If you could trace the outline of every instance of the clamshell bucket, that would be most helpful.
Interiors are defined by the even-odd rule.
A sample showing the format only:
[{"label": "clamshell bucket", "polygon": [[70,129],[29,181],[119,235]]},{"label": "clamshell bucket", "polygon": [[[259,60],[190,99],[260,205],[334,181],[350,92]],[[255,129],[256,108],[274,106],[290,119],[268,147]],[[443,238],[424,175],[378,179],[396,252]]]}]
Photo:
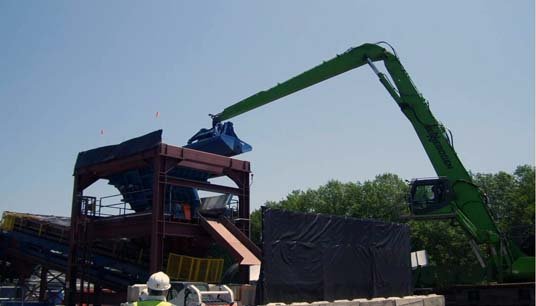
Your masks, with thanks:
[{"label": "clamshell bucket", "polygon": [[188,148],[230,157],[243,153],[251,151],[253,147],[239,139],[237,135],[235,134],[232,122],[217,123],[212,129],[202,129],[189,139],[188,144],[184,147]]}]

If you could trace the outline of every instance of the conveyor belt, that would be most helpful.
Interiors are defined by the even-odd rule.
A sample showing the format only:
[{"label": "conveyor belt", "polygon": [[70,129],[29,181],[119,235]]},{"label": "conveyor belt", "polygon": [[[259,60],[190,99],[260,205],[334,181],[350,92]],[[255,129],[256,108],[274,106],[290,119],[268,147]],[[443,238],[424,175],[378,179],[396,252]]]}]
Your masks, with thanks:
[{"label": "conveyor belt", "polygon": [[[65,218],[6,212],[3,217],[2,231],[0,233],[0,257],[9,261],[23,260],[28,263],[46,266],[61,272],[67,273],[67,260],[69,249],[68,240],[70,229],[67,225]],[[147,277],[147,269],[141,265],[133,263],[123,258],[114,258],[111,246],[100,244],[87,255],[87,264],[85,272],[90,280],[96,281],[112,289],[116,288],[122,290],[134,282],[144,282]]]}]

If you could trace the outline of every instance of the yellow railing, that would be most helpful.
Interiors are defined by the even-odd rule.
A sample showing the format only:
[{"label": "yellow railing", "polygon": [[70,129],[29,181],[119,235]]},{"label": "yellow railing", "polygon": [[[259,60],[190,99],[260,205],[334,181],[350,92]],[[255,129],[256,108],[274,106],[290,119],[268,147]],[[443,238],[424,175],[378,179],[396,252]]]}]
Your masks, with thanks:
[{"label": "yellow railing", "polygon": [[5,231],[9,231],[13,230],[15,223],[16,219],[20,217],[20,214],[5,211],[2,215],[2,219],[0,225],[0,229]]},{"label": "yellow railing", "polygon": [[223,270],[223,266],[224,260],[222,259],[199,258],[169,253],[166,273],[172,279],[186,281],[194,281],[212,283],[219,283]]}]

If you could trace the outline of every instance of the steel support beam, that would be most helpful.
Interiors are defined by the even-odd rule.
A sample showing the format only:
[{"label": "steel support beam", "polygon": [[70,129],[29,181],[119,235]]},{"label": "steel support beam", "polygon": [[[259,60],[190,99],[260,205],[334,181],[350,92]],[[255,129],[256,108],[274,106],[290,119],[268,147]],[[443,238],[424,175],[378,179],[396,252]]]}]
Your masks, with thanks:
[{"label": "steel support beam", "polygon": [[47,290],[47,286],[48,282],[47,277],[48,279],[48,270],[46,267],[42,266],[41,265],[40,278],[39,298],[39,301],[43,302],[44,300],[45,302],[45,294]]},{"label": "steel support beam", "polygon": [[182,162],[188,162],[186,167],[203,171],[207,170],[204,166],[211,166],[219,168],[217,172],[221,172],[225,170],[232,170],[242,172],[250,172],[250,162],[239,160],[215,154],[204,152],[186,148],[178,147],[166,144],[161,144],[160,151],[162,156],[174,158]]},{"label": "steel support beam", "polygon": [[[112,174],[119,173],[132,169],[142,168],[150,165],[150,160],[157,154],[154,149],[151,149],[132,156],[120,159],[93,165],[92,165],[76,170],[76,174],[88,177],[104,178]],[[84,186],[82,187],[86,188],[89,186]]]},{"label": "steel support beam", "polygon": [[[152,224],[152,214],[145,214],[138,216],[134,215],[120,218],[111,218],[111,220],[102,219],[89,224],[89,235],[93,238],[98,238],[103,240],[121,238],[147,237],[151,237]],[[206,235],[206,234],[198,224],[186,223],[182,222],[166,221],[163,233],[165,236],[169,236],[193,238]]]},{"label": "steel support beam", "polygon": [[205,182],[198,181],[179,178],[162,175],[160,179],[169,185],[194,188],[202,190],[216,192],[220,193],[231,194],[240,196],[244,192],[239,188],[237,188],[220,185],[213,184]]},{"label": "steel support beam", "polygon": [[162,162],[162,158],[159,156],[153,160],[153,186],[152,205],[151,238],[151,243],[149,272],[154,273],[160,271],[162,267],[163,239],[163,229],[162,225],[164,221],[163,213],[164,195],[164,186],[161,181]]},{"label": "steel support beam", "polygon": [[250,229],[249,215],[250,211],[250,172],[243,172],[229,171],[225,173],[228,177],[232,179],[241,191],[238,195],[239,202],[238,203],[238,207],[239,217],[235,224],[249,239]]},{"label": "steel support beam", "polygon": [[79,200],[82,195],[83,188],[80,188],[80,183],[81,177],[75,174],[74,179],[74,183],[72,199],[71,216],[71,225],[69,249],[66,278],[66,305],[73,306],[75,305],[76,286],[77,281],[78,270],[77,257],[79,236],[78,229],[78,220],[80,213],[80,206]]}]

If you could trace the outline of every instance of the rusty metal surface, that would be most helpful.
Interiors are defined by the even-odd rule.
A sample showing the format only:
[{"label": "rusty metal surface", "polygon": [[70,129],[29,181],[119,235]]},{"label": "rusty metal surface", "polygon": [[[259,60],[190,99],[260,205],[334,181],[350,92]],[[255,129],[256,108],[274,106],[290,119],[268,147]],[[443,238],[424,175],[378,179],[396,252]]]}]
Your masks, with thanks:
[{"label": "rusty metal surface", "polygon": [[158,155],[153,161],[153,172],[154,170],[153,183],[152,212],[151,234],[150,255],[149,272],[154,273],[162,270],[163,256],[163,228],[164,218],[163,214],[164,190],[165,189],[163,184],[160,180],[160,176],[162,169],[162,158]]},{"label": "rusty metal surface", "polygon": [[233,254],[236,259],[240,260],[239,264],[243,266],[260,265],[261,263],[260,259],[244,244],[223,225],[221,221],[215,220],[206,220],[206,219],[202,221],[210,228],[206,228],[216,240],[223,243],[231,250]]},{"label": "rusty metal surface", "polygon": [[[173,239],[194,239],[210,241],[210,237],[198,224],[175,222],[164,216],[163,207],[165,186],[170,185],[194,188],[209,191],[236,194],[239,200],[238,207],[240,222],[240,229],[245,237],[249,237],[249,176],[251,171],[250,162],[162,143],[156,147],[130,156],[90,165],[75,170],[71,219],[70,244],[70,251],[67,269],[67,280],[69,284],[75,284],[77,279],[82,283],[89,281],[79,272],[84,269],[77,263],[84,254],[82,246],[87,245],[89,241],[123,238],[150,237],[149,264],[149,273],[162,270],[164,253],[167,243],[174,244]],[[83,219],[79,201],[85,189],[98,180],[128,170],[145,168],[149,166],[154,168],[152,203],[151,211],[144,214],[120,217],[109,217],[96,220]],[[210,173],[211,177],[228,176],[237,186],[232,187],[174,178],[166,175],[167,170],[178,166]],[[242,257],[241,264],[249,265],[260,264],[259,259],[238,239],[222,225],[214,224],[215,229],[222,232],[222,238],[219,242],[231,245]],[[86,299],[86,294],[77,290],[69,290],[67,304],[72,305]]]},{"label": "rusty metal surface", "polygon": [[161,144],[160,149],[161,155],[178,159],[178,160],[191,162],[190,167],[195,169],[199,165],[209,165],[225,169],[243,172],[250,172],[250,164],[249,162],[214,154],[175,146],[167,144]]}]

